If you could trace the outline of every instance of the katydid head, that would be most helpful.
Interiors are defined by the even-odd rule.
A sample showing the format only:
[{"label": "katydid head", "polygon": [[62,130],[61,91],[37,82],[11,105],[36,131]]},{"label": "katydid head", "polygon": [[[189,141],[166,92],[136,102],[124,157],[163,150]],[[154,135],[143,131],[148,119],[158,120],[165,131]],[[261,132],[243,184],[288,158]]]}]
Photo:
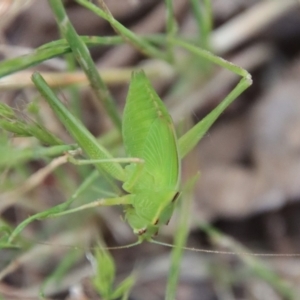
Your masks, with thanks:
[{"label": "katydid head", "polygon": [[130,195],[132,205],[125,207],[125,217],[131,227],[133,231],[138,237],[140,241],[152,241],[153,236],[157,235],[160,227],[167,224],[172,216],[175,205],[175,201],[177,198],[179,193],[176,191],[163,191],[148,190],[144,191],[140,191],[139,193]]}]

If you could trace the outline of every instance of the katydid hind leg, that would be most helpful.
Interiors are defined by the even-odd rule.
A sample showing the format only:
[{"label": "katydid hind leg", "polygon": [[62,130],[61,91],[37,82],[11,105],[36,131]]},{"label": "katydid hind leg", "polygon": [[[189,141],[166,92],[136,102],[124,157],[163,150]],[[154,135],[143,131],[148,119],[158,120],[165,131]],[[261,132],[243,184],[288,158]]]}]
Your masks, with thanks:
[{"label": "katydid hind leg", "polygon": [[229,93],[221,103],[206,116],[197,124],[181,137],[178,142],[179,151],[181,158],[184,158],[198,143],[207,132],[213,124],[226,108],[241,94],[249,87],[252,83],[251,77],[242,78],[235,88]]},{"label": "katydid hind leg", "polygon": [[221,103],[214,109],[203,119],[190,130],[179,139],[178,142],[179,153],[181,158],[184,158],[197,144],[221,114],[230,104],[252,84],[251,74],[246,70],[204,49],[195,46],[180,39],[176,38],[173,38],[169,41],[175,45],[176,45],[185,49],[189,52],[197,56],[209,61],[214,64],[218,65],[236,74],[242,78],[240,81],[227,97],[225,97]]}]

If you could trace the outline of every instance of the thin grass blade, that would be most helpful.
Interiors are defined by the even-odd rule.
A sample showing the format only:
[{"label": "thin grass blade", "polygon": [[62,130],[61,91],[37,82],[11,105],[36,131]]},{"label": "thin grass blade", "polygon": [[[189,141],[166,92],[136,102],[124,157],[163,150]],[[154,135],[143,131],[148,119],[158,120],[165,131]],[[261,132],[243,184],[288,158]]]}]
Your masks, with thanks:
[{"label": "thin grass blade", "polygon": [[[168,40],[174,37],[175,37],[178,28],[174,12],[173,3],[173,1],[171,0],[165,0],[166,10],[167,11],[166,18],[166,22],[167,40]],[[168,42],[168,51],[169,59],[171,62],[175,62],[174,61],[173,45],[172,44]]]},{"label": "thin grass blade", "polygon": [[106,85],[100,76],[87,47],[82,41],[76,32],[74,28],[69,20],[64,8],[62,1],[54,0],[49,0],[49,3],[55,16],[57,22],[61,32],[63,36],[68,42],[76,59],[84,71],[86,75],[89,79],[91,86],[97,97],[102,103],[111,119],[117,128],[121,131],[121,119],[116,106],[115,101],[111,95]]},{"label": "thin grass blade", "polygon": [[180,272],[180,265],[182,257],[188,236],[189,232],[189,221],[191,208],[192,198],[192,190],[195,184],[197,179],[199,178],[199,174],[194,175],[186,185],[183,190],[184,200],[180,202],[180,209],[179,207],[180,214],[179,223],[175,234],[175,238],[174,247],[171,254],[171,265],[169,271],[166,293],[165,300],[171,300],[176,299],[176,293]]},{"label": "thin grass blade", "polygon": [[[61,39],[59,40],[53,41],[43,45],[35,49],[34,52],[18,57],[5,60],[0,63],[0,78],[9,75],[13,73],[39,64],[52,58],[60,56],[64,54],[72,52],[71,48],[65,39]],[[80,36],[80,38],[84,44],[88,47],[93,47],[101,45],[118,45],[124,43],[124,39],[122,37],[118,36],[99,37],[95,36]],[[165,43],[165,39],[164,35],[151,35],[143,37],[146,41],[152,42],[161,45]],[[1,83],[0,86],[1,89]]]},{"label": "thin grass blade", "polygon": [[[113,157],[105,148],[101,146],[96,139],[77,118],[72,115],[69,111],[56,96],[39,73],[33,73],[32,79],[38,90],[42,94],[57,116],[64,125],[75,140],[88,156],[89,158],[94,159],[113,159]],[[113,162],[107,163],[101,163],[95,164],[96,167],[102,174],[104,170],[113,177],[121,181],[125,181],[125,174],[123,169],[119,163]]]},{"label": "thin grass blade", "polygon": [[205,49],[210,49],[210,39],[209,41],[211,30],[212,32],[212,24],[213,20],[212,15],[212,10],[211,1],[209,0],[200,1],[198,0],[190,0],[191,5],[192,9],[192,13],[194,14],[195,19],[198,26],[199,36],[199,41],[201,46]]},{"label": "thin grass blade", "polygon": [[168,61],[168,55],[161,50],[154,47],[144,39],[138,36],[131,31],[125,27],[114,18],[109,11],[103,1],[98,1],[105,10],[101,9],[90,2],[85,0],[76,0],[76,2],[90,10],[110,23],[110,24],[121,37],[127,42],[131,44],[138,50],[148,56],[151,57]]}]

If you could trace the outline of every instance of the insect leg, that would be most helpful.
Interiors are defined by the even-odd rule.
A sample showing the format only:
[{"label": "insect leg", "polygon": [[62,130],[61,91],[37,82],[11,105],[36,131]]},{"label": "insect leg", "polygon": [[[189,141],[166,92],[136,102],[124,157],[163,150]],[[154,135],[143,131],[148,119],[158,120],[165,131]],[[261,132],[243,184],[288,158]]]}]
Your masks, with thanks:
[{"label": "insect leg", "polygon": [[127,205],[131,204],[131,195],[126,195],[124,196],[112,198],[102,198],[98,200],[94,201],[90,203],[85,204],[78,207],[63,211],[56,214],[52,214],[51,217],[56,217],[72,213],[83,210],[100,206],[108,206],[123,205]]}]

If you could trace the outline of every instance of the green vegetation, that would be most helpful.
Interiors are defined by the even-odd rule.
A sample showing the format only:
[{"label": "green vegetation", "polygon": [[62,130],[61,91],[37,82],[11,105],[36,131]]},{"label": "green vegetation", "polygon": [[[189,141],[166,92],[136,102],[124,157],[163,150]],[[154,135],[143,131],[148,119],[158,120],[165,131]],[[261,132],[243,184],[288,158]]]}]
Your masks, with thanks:
[{"label": "green vegetation", "polygon": [[[96,292],[104,299],[128,299],[131,290],[137,279],[136,273],[128,276],[120,283],[116,283],[116,268],[114,260],[104,245],[96,246],[102,239],[100,229],[92,221],[105,206],[122,206],[125,214],[124,226],[128,223],[136,237],[134,242],[128,245],[121,245],[114,248],[127,248],[146,242],[159,243],[154,235],[169,221],[177,205],[179,217],[165,299],[175,299],[182,255],[188,235],[188,221],[193,188],[199,177],[192,173],[187,181],[181,183],[181,162],[194,148],[225,109],[246,89],[251,85],[251,77],[247,71],[209,52],[209,39],[212,23],[210,2],[205,0],[203,6],[197,6],[199,1],[191,1],[199,32],[197,37],[190,41],[179,35],[171,0],[166,0],[166,33],[158,36],[140,36],[127,29],[113,17],[102,0],[99,7],[86,0],[76,0],[76,2],[105,20],[113,27],[118,37],[86,37],[78,35],[68,18],[62,1],[48,0],[60,31],[62,39],[40,46],[34,53],[0,62],[0,76],[9,75],[55,57],[68,53],[84,72],[96,99],[110,119],[114,128],[102,136],[94,137],[84,124],[78,101],[71,107],[51,87],[51,82],[46,82],[40,73],[33,73],[32,80],[38,92],[30,105],[20,112],[4,104],[0,104],[1,150],[0,160],[2,191],[0,209],[4,211],[14,205],[26,211],[15,223],[3,216],[1,220],[0,245],[3,249],[20,249],[10,253],[10,260],[0,274],[1,279],[13,271],[16,259],[21,264],[38,253],[50,256],[51,250],[44,250],[53,247],[65,249],[64,257],[42,284],[40,292],[41,297],[50,293],[48,287],[52,284],[61,285],[70,270],[79,261],[86,250],[93,249],[93,255],[88,255],[94,270],[92,283]],[[96,45],[114,45],[128,42],[146,57],[166,63],[177,78],[178,86],[187,88],[195,83],[189,79],[202,69],[209,75],[216,64],[238,75],[242,78],[224,100],[203,119],[183,134],[177,134],[182,129],[173,121],[167,108],[155,91],[147,76],[147,67],[141,72],[133,72],[132,78],[127,78],[130,85],[123,114],[91,57],[89,47]],[[278,291],[288,299],[293,299],[292,293],[280,279],[254,259],[251,266],[255,275],[276,286]],[[43,122],[40,113],[46,100],[59,121],[59,127],[67,129],[68,137],[52,132]],[[33,192],[37,187],[42,186],[50,176],[63,202],[55,201],[55,193],[49,196],[51,204],[40,200],[41,195]],[[29,140],[27,146],[20,148],[14,143],[21,136]],[[33,160],[43,166],[34,173],[30,164]],[[184,49],[187,55],[178,57],[177,49]],[[73,87],[68,87],[65,93],[74,95]],[[216,233],[206,229],[208,235],[214,237]],[[188,124],[188,119],[181,124]]]}]

